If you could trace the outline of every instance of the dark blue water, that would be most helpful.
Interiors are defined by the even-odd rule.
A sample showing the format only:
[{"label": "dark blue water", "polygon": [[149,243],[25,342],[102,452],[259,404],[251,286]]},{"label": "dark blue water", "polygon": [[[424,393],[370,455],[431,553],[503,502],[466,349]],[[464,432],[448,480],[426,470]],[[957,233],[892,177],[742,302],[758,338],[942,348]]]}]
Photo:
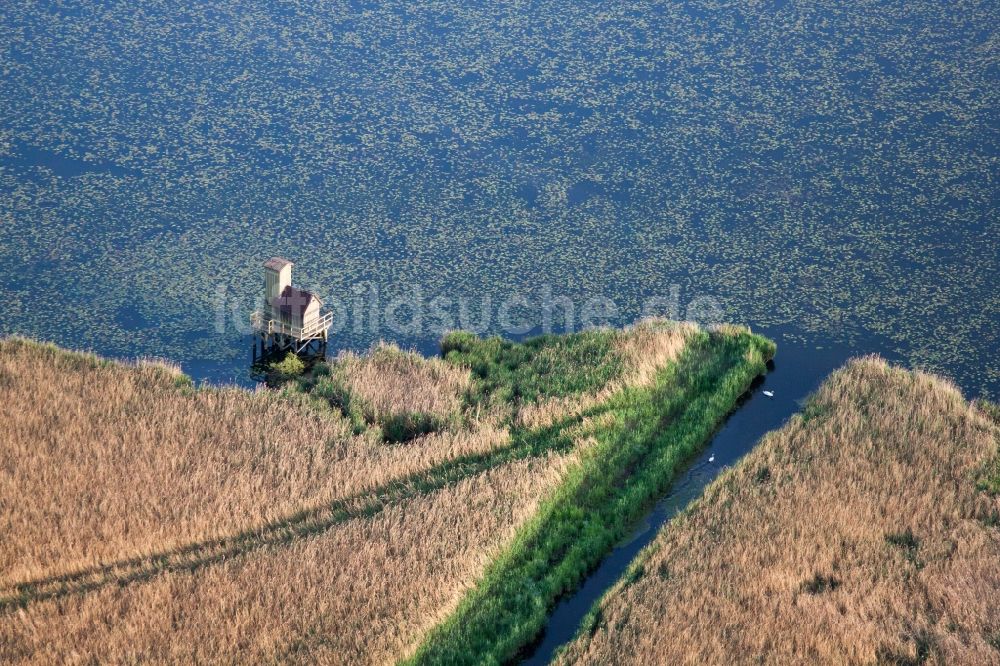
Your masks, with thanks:
[{"label": "dark blue water", "polygon": [[65,156],[53,151],[43,149],[22,143],[12,145],[12,152],[3,159],[2,163],[5,168],[25,177],[38,178],[43,173],[49,173],[61,178],[73,178],[88,174],[105,174],[121,177],[127,176],[140,177],[139,172],[121,167],[111,162],[100,160],[88,160]]},{"label": "dark blue water", "polygon": [[[615,301],[606,323],[624,325],[642,316],[650,299],[680,291],[679,307],[661,314],[782,328],[803,345],[843,344],[867,352],[870,339],[905,360],[954,376],[969,394],[1000,395],[1000,316],[995,286],[1000,274],[1000,204],[996,173],[1000,136],[1000,74],[995,51],[998,2],[971,2],[956,8],[934,2],[596,3],[540,0],[524,3],[318,3],[241,0],[230,3],[6,3],[0,10],[0,264],[0,300],[5,304],[0,333],[18,332],[115,356],[156,355],[175,359],[198,378],[248,380],[247,318],[261,291],[260,265],[273,254],[295,260],[295,281],[318,292],[344,316],[332,348],[362,349],[382,338],[430,351],[443,329],[464,325],[457,302],[465,298],[493,309],[483,331],[514,335],[498,318],[499,303],[515,295],[537,304],[546,288],[573,301],[577,312],[598,295]],[[419,293],[425,317],[411,326],[389,326],[383,316],[392,299]],[[353,288],[373,284],[382,296],[379,321],[357,320]],[[539,325],[538,307],[523,313],[528,327]],[[707,297],[717,306],[709,315],[693,304]],[[429,304],[435,297],[449,302],[438,317]]]}]

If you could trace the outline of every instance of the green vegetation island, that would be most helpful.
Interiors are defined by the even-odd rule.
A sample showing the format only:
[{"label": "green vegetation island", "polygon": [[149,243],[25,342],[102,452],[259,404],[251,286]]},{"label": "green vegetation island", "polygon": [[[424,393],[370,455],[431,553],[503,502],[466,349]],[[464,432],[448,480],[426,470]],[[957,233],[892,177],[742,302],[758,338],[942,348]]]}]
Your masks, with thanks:
[{"label": "green vegetation island", "polygon": [[[258,390],[195,384],[173,364],[152,358],[125,364],[13,336],[0,340],[1,504],[5,507],[0,565],[0,659],[5,663],[48,663],[72,655],[81,662],[509,663],[523,658],[544,630],[553,606],[573,593],[704,448],[776,354],[775,343],[744,328],[648,320],[624,329],[598,329],[515,342],[454,331],[442,338],[439,357],[428,358],[387,344],[306,366],[294,354],[274,362]],[[665,527],[580,625],[576,639],[556,656],[560,662],[718,661],[732,654],[753,655],[763,662],[986,662],[1000,658],[999,578],[993,565],[1000,554],[1000,428],[995,405],[968,402],[946,381],[866,357],[833,374],[798,414],[707,487],[703,496]]]}]

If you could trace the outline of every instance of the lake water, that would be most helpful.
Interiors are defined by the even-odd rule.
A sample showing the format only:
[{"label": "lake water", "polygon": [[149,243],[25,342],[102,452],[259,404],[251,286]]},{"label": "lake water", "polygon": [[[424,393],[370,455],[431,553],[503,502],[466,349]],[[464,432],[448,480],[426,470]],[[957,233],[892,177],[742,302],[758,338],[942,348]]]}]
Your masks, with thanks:
[{"label": "lake water", "polygon": [[542,326],[546,295],[574,309],[574,326],[598,296],[615,305],[592,319],[625,325],[645,312],[747,323],[778,335],[780,346],[878,352],[952,376],[972,395],[1000,396],[1000,217],[998,213],[1000,118],[1000,2],[741,2],[329,2],[83,3],[68,1],[0,6],[0,263],[1,333],[23,333],[115,356],[157,355],[173,358],[197,378],[246,382],[250,347],[244,324],[262,288],[260,264],[274,254],[295,260],[295,281],[319,292],[343,315],[331,347],[363,348],[381,338],[432,351],[442,328],[481,320],[485,331],[519,335]]}]

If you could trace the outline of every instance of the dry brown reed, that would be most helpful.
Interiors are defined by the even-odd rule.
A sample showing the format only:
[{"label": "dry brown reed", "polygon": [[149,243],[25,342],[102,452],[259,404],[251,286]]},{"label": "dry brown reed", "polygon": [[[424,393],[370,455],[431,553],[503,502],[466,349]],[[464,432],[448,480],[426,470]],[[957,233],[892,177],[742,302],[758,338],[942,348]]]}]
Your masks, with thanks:
[{"label": "dry brown reed", "polygon": [[38,602],[0,617],[0,662],[45,664],[68,660],[80,663],[263,663],[387,663],[414,647],[425,631],[445,617],[545,495],[557,483],[569,459],[552,457],[506,464],[442,490],[386,509],[372,518],[350,520],[316,536],[186,571],[169,572],[125,587],[107,586],[91,593]]},{"label": "dry brown reed", "polygon": [[801,415],[765,438],[745,459],[714,482],[702,498],[666,528],[639,560],[642,564],[603,600],[594,631],[577,639],[562,656],[562,663],[921,663],[1000,664],[1000,532],[995,523],[1000,500],[976,489],[976,475],[997,451],[998,429],[946,380],[892,368],[874,357],[853,361],[828,379]]},{"label": "dry brown reed", "polygon": [[[583,441],[574,453],[506,463],[425,495],[409,481],[387,501],[374,491],[400,479],[420,477],[443,462],[472,453],[486,453],[510,442],[504,414],[465,413],[442,430],[396,445],[386,444],[374,430],[354,435],[355,422],[300,395],[267,390],[192,388],[177,368],[153,359],[128,366],[19,339],[0,340],[0,493],[0,598],[0,663],[78,662],[255,663],[266,661],[321,663],[385,663],[413,651],[425,632],[445,618],[586,446]],[[386,414],[416,411],[446,418],[460,409],[470,372],[380,346],[369,357],[343,356],[332,371],[348,381],[350,391]],[[615,343],[626,370],[619,387],[643,382],[680,351],[687,327],[638,326]],[[28,589],[22,609],[10,602]],[[270,532],[267,523],[284,520],[284,526]]]},{"label": "dry brown reed", "polygon": [[353,436],[350,425],[337,412],[322,413],[291,402],[272,390],[195,389],[185,386],[177,369],[146,361],[128,366],[19,339],[0,340],[0,591],[15,583],[74,571],[124,558],[165,551],[192,542],[234,534],[338,498],[359,494],[466,453],[487,451],[507,441],[507,431],[486,421],[459,431],[434,433],[401,446],[388,446],[373,436]]},{"label": "dry brown reed", "polygon": [[351,394],[362,401],[366,408],[371,410],[376,418],[416,413],[446,419],[461,407],[463,396],[470,386],[471,378],[468,370],[450,364],[439,358],[425,358],[415,353],[403,351],[393,344],[381,343],[362,356],[343,351],[336,359],[335,372],[342,377]]}]

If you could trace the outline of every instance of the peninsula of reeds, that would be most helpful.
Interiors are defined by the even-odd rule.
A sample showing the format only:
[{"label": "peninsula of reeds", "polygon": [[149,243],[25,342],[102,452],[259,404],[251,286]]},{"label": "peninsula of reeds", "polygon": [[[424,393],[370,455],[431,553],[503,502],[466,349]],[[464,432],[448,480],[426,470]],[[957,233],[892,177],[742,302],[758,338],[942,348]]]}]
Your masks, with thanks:
[{"label": "peninsula of reeds", "polygon": [[950,382],[921,372],[908,372],[871,357],[855,360],[831,376],[798,416],[765,438],[739,464],[716,480],[685,513],[666,526],[613,590],[596,606],[577,638],[562,654],[559,663],[962,664],[1000,664],[1000,478],[998,409],[990,405],[969,403]]},{"label": "peninsula of reeds", "polygon": [[[709,331],[683,324],[650,321],[622,331],[604,329],[515,343],[458,332],[444,338],[440,357],[429,359],[383,344],[364,355],[343,355],[273,389],[196,387],[177,369],[156,360],[125,364],[18,338],[0,342],[0,662],[45,664],[68,661],[80,663],[382,663],[411,658],[417,661],[506,659],[540,631],[548,606],[575,587],[722,420],[774,352],[773,344],[738,327]],[[278,366],[288,376],[298,364]]]}]

